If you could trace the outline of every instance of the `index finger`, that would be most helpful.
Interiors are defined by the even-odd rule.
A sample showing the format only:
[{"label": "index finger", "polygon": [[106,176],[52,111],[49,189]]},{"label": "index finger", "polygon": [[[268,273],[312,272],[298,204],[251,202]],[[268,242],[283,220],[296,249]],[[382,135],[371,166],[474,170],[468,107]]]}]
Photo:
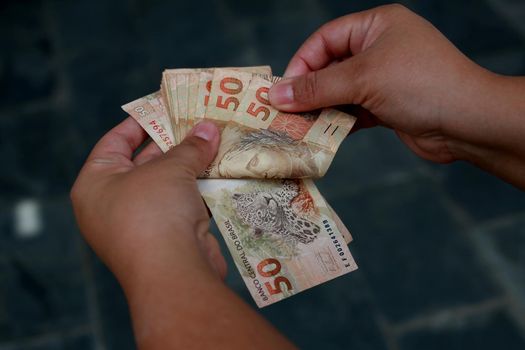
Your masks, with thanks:
[{"label": "index finger", "polygon": [[337,59],[347,57],[358,53],[363,50],[365,39],[375,17],[373,11],[369,10],[341,17],[327,23],[322,26],[315,32],[304,42],[290,61],[283,77],[291,77],[301,75],[324,68]]}]

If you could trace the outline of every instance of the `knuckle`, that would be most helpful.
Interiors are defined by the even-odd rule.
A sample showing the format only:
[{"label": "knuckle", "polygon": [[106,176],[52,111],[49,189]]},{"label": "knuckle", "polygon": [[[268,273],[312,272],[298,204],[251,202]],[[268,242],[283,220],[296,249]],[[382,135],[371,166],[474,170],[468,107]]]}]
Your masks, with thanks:
[{"label": "knuckle", "polygon": [[398,3],[395,3],[391,4],[385,5],[385,9],[387,12],[396,13],[406,12],[408,9],[403,5]]},{"label": "knuckle", "polygon": [[69,194],[70,200],[74,206],[77,203],[80,197],[78,184],[76,181],[75,183],[72,187]]},{"label": "knuckle", "polygon": [[374,15],[378,21],[386,24],[393,23],[399,21],[401,17],[405,17],[410,11],[404,6],[398,3],[384,5],[379,7],[374,11]]},{"label": "knuckle", "polygon": [[84,188],[82,184],[79,184],[79,181],[77,180],[71,189],[69,195],[71,203],[72,208],[75,215],[77,217],[86,211],[86,206],[89,201],[90,193]]},{"label": "knuckle", "polygon": [[78,176],[70,190],[69,195],[70,200],[73,206],[75,207],[80,205],[81,203],[85,198],[88,191],[86,191],[86,185],[85,187],[86,182],[84,170],[83,168]]},{"label": "knuckle", "polygon": [[318,74],[315,70],[299,78],[294,86],[294,98],[297,102],[305,104],[309,104],[314,103],[317,96]]},{"label": "knuckle", "polygon": [[408,16],[411,12],[409,9],[404,6],[400,4],[389,4],[391,5],[386,5],[383,7],[382,16],[387,22],[396,23],[400,21],[401,21]]}]

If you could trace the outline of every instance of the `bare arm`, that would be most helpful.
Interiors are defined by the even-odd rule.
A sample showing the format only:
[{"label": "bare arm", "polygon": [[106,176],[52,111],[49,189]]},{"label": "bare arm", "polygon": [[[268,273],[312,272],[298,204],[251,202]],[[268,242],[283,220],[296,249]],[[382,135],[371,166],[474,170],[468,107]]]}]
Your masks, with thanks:
[{"label": "bare arm", "polygon": [[[136,340],[141,349],[162,349],[169,348],[192,349],[229,349],[246,348],[255,349],[262,348],[287,349],[293,347],[277,330],[241,300],[214,274],[205,266],[197,267],[198,262],[190,260],[187,256],[175,256],[180,251],[174,251],[170,256],[162,257],[158,264],[153,262],[150,266],[142,265],[143,273],[138,273],[123,283],[130,307]],[[193,245],[189,243],[188,250]]]}]

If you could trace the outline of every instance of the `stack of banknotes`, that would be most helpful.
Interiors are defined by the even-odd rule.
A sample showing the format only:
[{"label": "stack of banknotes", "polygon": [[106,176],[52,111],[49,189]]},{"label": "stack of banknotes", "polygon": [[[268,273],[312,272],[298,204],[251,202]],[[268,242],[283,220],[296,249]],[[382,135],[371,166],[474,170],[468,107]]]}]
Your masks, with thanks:
[{"label": "stack of banknotes", "polygon": [[312,180],[325,174],[339,146],[354,124],[356,118],[338,110],[329,108],[308,113],[294,114],[281,112],[269,105],[268,89],[281,78],[273,76],[269,66],[190,69],[168,69],[163,72],[160,90],[121,107],[140,124],[164,152],[180,143],[192,128],[203,119],[213,120],[221,129],[221,141],[216,158],[200,176],[199,189],[216,222],[240,273],[257,305],[263,307],[344,274],[356,270],[357,266],[347,246],[353,238],[342,222],[322,196]]}]

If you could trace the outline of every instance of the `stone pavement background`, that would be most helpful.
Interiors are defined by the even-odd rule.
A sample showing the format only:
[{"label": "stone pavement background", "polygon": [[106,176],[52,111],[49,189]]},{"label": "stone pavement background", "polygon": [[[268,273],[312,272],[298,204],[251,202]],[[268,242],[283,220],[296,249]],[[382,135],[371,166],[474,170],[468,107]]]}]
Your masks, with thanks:
[{"label": "stone pavement background", "polygon": [[[165,67],[185,67],[270,64],[278,74],[304,39],[322,23],[347,13],[379,5],[384,1],[211,1],[80,0],[76,1],[2,1],[0,5],[0,160],[3,168],[0,172],[0,349],[128,349],[134,346],[125,300],[115,279],[84,244],[75,225],[68,198],[68,191],[89,149],[103,133],[125,117],[119,105],[157,89],[161,72]],[[318,185],[355,236],[351,249],[361,269],[260,311],[294,342],[304,349],[525,349],[525,194],[467,164],[434,165],[413,156],[389,130],[376,129],[353,134],[343,145],[328,175]],[[525,2],[512,0],[420,1],[401,1],[434,23],[466,54],[485,67],[504,74],[525,74]],[[234,266],[230,266],[227,283],[253,306],[247,291]]]}]

